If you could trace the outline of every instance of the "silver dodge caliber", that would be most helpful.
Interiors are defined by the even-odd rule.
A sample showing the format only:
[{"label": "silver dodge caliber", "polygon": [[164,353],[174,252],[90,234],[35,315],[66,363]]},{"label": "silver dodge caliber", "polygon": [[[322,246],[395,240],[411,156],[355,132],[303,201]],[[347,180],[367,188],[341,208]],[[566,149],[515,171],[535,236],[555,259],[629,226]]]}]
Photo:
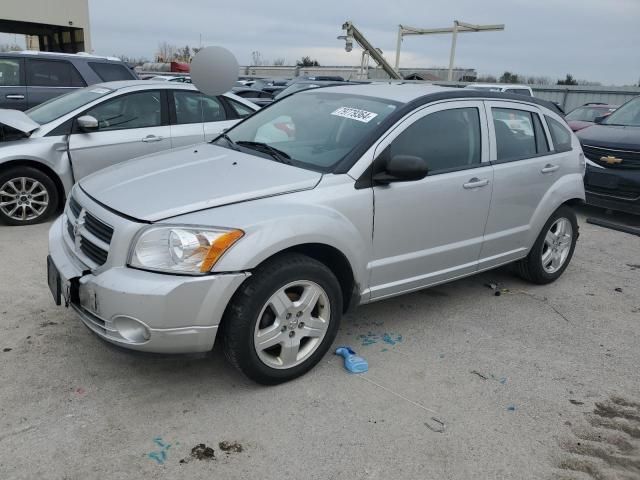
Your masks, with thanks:
[{"label": "silver dodge caliber", "polygon": [[292,379],[310,370],[328,350],[336,336],[341,316],[348,308],[439,284],[513,262],[519,275],[539,285],[557,280],[569,264],[578,238],[578,226],[571,206],[584,200],[583,178],[585,163],[579,142],[550,104],[523,96],[406,84],[370,84],[316,89],[295,94],[253,114],[211,142],[152,155],[108,168],[81,180],[71,191],[63,215],[54,222],[49,235],[48,281],[56,303],[73,307],[88,328],[107,341],[135,350],[170,353],[211,351],[218,335],[229,361],[256,382],[273,384]]}]

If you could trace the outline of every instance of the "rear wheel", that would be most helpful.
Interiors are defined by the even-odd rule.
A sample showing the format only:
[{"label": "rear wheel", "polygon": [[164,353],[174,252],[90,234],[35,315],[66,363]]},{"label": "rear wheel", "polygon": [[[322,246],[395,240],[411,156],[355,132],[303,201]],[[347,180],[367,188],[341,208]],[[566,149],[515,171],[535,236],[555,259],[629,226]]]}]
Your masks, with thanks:
[{"label": "rear wheel", "polygon": [[559,278],[567,267],[573,255],[578,236],[578,226],[576,217],[574,212],[569,206],[563,205],[551,215],[537,239],[528,256],[515,264],[516,272],[523,278],[534,283],[543,284],[552,282]]},{"label": "rear wheel", "polygon": [[301,254],[292,253],[277,257],[256,269],[251,276],[240,288],[230,303],[224,317],[221,331],[225,354],[232,364],[254,381],[265,384],[278,384],[300,376],[317,364],[327,351],[335,338],[339,325],[342,309],[342,296],[340,286],[335,276],[324,264]]},{"label": "rear wheel", "polygon": [[11,168],[0,174],[0,221],[9,225],[28,225],[42,222],[48,219],[58,207],[58,192],[54,182],[48,175],[33,167],[22,166]]}]

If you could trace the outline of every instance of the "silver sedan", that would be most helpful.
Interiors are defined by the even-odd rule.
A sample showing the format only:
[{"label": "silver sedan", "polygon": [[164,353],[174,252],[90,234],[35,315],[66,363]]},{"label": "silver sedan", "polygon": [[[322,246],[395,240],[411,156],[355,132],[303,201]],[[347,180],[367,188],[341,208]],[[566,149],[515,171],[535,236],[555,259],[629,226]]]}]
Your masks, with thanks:
[{"label": "silver sedan", "polygon": [[24,225],[42,222],[51,216],[63,203],[72,185],[82,178],[100,169],[140,156],[210,140],[260,107],[231,93],[215,97],[203,95],[192,85],[173,82],[123,81],[93,85],[51,100],[25,112],[0,109],[0,222],[12,225]]}]

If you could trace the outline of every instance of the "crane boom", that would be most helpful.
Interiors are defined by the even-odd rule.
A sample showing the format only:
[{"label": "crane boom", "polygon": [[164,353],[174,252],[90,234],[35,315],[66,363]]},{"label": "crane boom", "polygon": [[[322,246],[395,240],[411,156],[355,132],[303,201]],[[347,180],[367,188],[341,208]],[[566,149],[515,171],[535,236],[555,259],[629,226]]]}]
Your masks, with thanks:
[{"label": "crane boom", "polygon": [[400,75],[386,60],[380,51],[373,46],[359,30],[355,27],[351,21],[348,21],[343,24],[342,28],[346,33],[346,37],[338,37],[341,38],[345,38],[347,42],[347,51],[349,51],[349,39],[355,40],[362,49],[369,54],[384,71],[393,79],[403,79]]}]

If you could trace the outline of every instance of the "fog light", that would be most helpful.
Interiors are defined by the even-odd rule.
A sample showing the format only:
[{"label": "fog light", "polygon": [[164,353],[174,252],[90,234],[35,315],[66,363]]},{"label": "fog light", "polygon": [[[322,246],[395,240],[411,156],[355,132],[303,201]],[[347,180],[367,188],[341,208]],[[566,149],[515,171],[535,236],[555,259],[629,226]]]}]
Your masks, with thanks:
[{"label": "fog light", "polygon": [[142,343],[146,341],[150,338],[150,333],[147,327],[139,321],[133,318],[124,316],[118,316],[113,318],[113,325],[120,335],[127,340],[134,343]]}]

